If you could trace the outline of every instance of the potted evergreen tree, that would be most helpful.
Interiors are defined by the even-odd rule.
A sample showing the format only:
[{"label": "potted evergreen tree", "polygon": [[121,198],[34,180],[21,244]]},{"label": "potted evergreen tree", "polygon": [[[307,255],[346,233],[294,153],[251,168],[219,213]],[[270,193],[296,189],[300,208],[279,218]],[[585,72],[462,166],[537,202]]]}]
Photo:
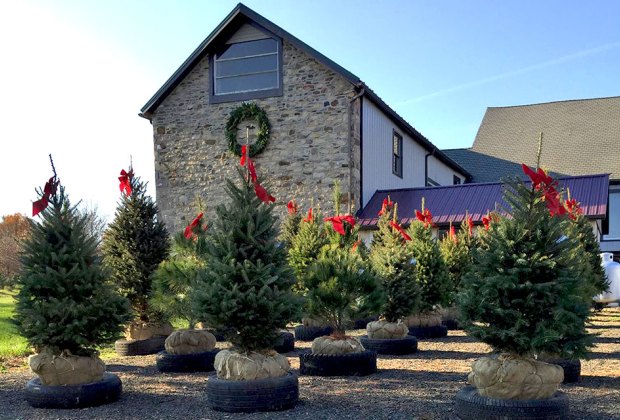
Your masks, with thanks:
[{"label": "potted evergreen tree", "polygon": [[215,356],[218,351],[215,347],[216,343],[216,336],[206,329],[194,329],[199,320],[191,303],[191,297],[196,287],[198,272],[205,267],[205,255],[208,225],[204,218],[204,213],[200,212],[187,226],[184,231],[179,233],[174,237],[170,256],[160,264],[154,274],[153,283],[153,296],[150,303],[154,309],[164,314],[167,319],[185,320],[186,324],[185,328],[173,332],[167,337],[164,345],[165,349],[157,353],[157,366],[160,371],[167,372],[187,372],[212,371]]},{"label": "potted evergreen tree", "polygon": [[136,318],[126,327],[124,340],[118,340],[115,344],[116,352],[122,356],[130,356],[157,353],[163,349],[165,339],[172,331],[172,326],[167,320],[163,319],[162,314],[152,309],[150,302],[152,295],[152,277],[159,264],[167,257],[169,250],[169,240],[167,231],[162,221],[158,220],[157,207],[151,197],[146,194],[146,184],[133,175],[133,170],[127,172],[122,169],[120,179],[121,200],[117,207],[115,217],[105,232],[102,246],[104,267],[109,271],[112,280],[117,286],[122,295],[129,298]]},{"label": "potted evergreen tree", "polygon": [[328,235],[329,241],[320,251],[317,260],[307,271],[304,282],[308,291],[306,296],[308,313],[315,318],[325,320],[331,327],[333,331],[329,336],[318,337],[313,340],[311,353],[300,354],[300,374],[327,376],[342,375],[366,375],[376,372],[376,352],[364,349],[359,340],[346,334],[347,326],[352,325],[354,320],[378,312],[382,301],[382,290],[376,275],[372,271],[363,257],[364,246],[357,238],[357,226],[352,215],[338,215],[338,206],[336,206],[336,215],[324,220],[332,225]]},{"label": "potted evergreen tree", "polygon": [[416,268],[412,261],[412,257],[404,242],[412,240],[400,225],[397,215],[397,204],[392,202],[389,197],[384,200],[379,216],[378,230],[373,236],[372,245],[369,255],[370,265],[381,281],[384,292],[384,297],[381,307],[379,320],[367,323],[367,336],[363,336],[360,340],[364,348],[368,350],[373,350],[380,354],[409,354],[417,351],[417,338],[408,335],[408,327],[403,323],[403,319],[415,311],[420,303],[420,292],[415,278]]},{"label": "potted evergreen tree", "polygon": [[434,226],[431,212],[422,201],[422,211],[416,210],[416,218],[407,229],[407,233],[411,239],[406,244],[416,266],[416,281],[420,290],[421,296],[419,308],[406,318],[405,322],[409,328],[409,334],[419,339],[445,337],[447,333],[447,328],[442,323],[440,310],[441,306],[445,306],[449,298],[450,286],[448,274],[445,263],[442,257],[437,239],[433,237],[432,230]]},{"label": "potted evergreen tree", "polygon": [[273,213],[274,206],[270,204],[275,200],[259,182],[252,161],[243,153],[242,161],[246,169],[240,172],[240,186],[227,180],[226,191],[231,201],[216,208],[216,216],[205,253],[205,268],[200,272],[197,290],[192,297],[198,316],[213,327],[229,327],[228,339],[233,345],[233,349],[220,351],[215,358],[216,376],[210,376],[207,384],[208,402],[213,409],[225,411],[269,411],[286,409],[295,405],[298,398],[298,378],[290,370],[289,359],[273,350],[279,329],[296,316],[300,303],[291,290],[294,283],[293,274],[286,261],[286,252],[277,239],[277,219]]},{"label": "potted evergreen tree", "polygon": [[510,217],[502,217],[481,239],[481,245],[474,254],[475,262],[463,279],[463,289],[459,300],[462,320],[468,333],[493,347],[498,355],[477,359],[467,380],[471,385],[458,392],[456,400],[456,414],[466,419],[499,418],[565,418],[568,410],[568,398],[556,389],[563,380],[563,372],[561,367],[536,360],[539,355],[547,353],[573,358],[583,355],[593,340],[584,327],[589,313],[590,297],[585,298],[586,283],[581,279],[582,267],[587,260],[577,240],[566,235],[570,228],[568,219],[554,180],[541,169],[534,171],[524,165],[524,172],[533,180],[530,185],[517,180],[505,184],[504,197]]},{"label": "potted evergreen tree", "polygon": [[105,371],[105,364],[98,356],[97,347],[113,341],[122,331],[124,323],[131,318],[128,301],[116,293],[112,285],[107,282],[97,254],[98,239],[89,232],[87,216],[80,213],[70,202],[54,171],[54,176],[46,184],[33,206],[33,217],[40,213],[41,221],[33,224],[31,236],[25,241],[15,318],[20,334],[26,338],[37,354],[30,356],[28,360],[31,370],[39,376],[26,384],[26,399],[31,406],[45,408],[76,408],[94,406],[114,401],[119,397],[122,387],[119,377]]}]

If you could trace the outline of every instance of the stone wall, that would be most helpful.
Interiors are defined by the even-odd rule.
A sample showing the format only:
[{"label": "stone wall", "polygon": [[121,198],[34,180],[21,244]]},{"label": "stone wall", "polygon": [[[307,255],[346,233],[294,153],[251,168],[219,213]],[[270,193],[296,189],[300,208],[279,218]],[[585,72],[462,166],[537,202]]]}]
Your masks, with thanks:
[{"label": "stone wall", "polygon": [[[284,41],[283,56],[283,96],[253,100],[266,111],[272,127],[268,146],[263,153],[254,157],[257,171],[269,179],[268,190],[277,200],[277,214],[284,214],[286,202],[293,198],[300,203],[304,211],[313,203],[328,211],[332,208],[331,193],[334,181],[339,179],[344,196],[356,204],[359,196],[359,99],[350,104],[355,95],[353,85],[297,48]],[[229,151],[224,131],[230,112],[241,103],[235,102],[209,105],[209,60],[205,57],[161,104],[155,112],[152,119],[154,138],[157,201],[161,215],[171,232],[179,231],[195,216],[198,197],[206,204],[206,217],[213,217],[214,207],[228,200],[223,188],[226,178],[235,179],[239,159]]]}]

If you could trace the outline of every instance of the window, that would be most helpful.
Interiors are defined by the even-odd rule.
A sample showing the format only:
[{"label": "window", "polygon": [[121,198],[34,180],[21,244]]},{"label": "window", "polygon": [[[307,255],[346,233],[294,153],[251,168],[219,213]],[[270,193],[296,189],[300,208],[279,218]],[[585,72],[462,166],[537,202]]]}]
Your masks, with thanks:
[{"label": "window", "polygon": [[282,95],[281,74],[281,42],[273,38],[267,38],[225,45],[221,51],[212,57],[211,74],[212,85],[211,94],[211,102],[235,101],[262,97]]},{"label": "window", "polygon": [[453,175],[453,185],[460,185],[462,181],[461,178],[455,175]]},{"label": "window", "polygon": [[402,154],[403,142],[402,136],[395,131],[393,132],[392,147],[392,168],[393,174],[401,178],[403,177],[403,158]]},{"label": "window", "polygon": [[615,240],[620,239],[620,189],[610,189],[609,194],[608,210],[606,224],[606,231],[605,240]]}]

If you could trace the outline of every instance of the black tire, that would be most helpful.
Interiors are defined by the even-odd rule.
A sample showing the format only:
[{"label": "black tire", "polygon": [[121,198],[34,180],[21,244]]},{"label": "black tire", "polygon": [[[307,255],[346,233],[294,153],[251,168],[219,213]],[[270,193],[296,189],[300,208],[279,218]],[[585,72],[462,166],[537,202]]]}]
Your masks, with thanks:
[{"label": "black tire", "polygon": [[442,325],[446,326],[448,330],[461,330],[460,324],[457,320],[451,319],[446,320],[442,321]]},{"label": "black tire", "polygon": [[391,339],[370,339],[367,335],[360,337],[360,342],[366,350],[374,351],[378,354],[395,355],[402,355],[411,354],[417,352],[418,344],[416,337],[411,336],[407,336],[403,338]]},{"label": "black tire", "polygon": [[333,329],[329,326],[321,327],[310,327],[301,325],[294,328],[294,333],[295,339],[299,341],[311,341],[319,337],[326,336],[332,333]]},{"label": "black tire", "polygon": [[377,372],[377,352],[366,350],[364,352],[339,355],[315,355],[310,353],[300,354],[300,374],[314,376],[365,376]]},{"label": "black tire", "polygon": [[215,410],[229,412],[279,411],[291,408],[297,403],[299,394],[298,377],[294,373],[289,373],[283,377],[244,381],[239,381],[219,379],[216,375],[209,376],[207,384],[207,400],[210,407]]},{"label": "black tire", "polygon": [[378,319],[377,317],[366,317],[368,318],[358,319],[354,321],[353,329],[366,329],[368,323],[375,321],[379,320]]},{"label": "black tire", "polygon": [[545,360],[546,363],[550,363],[558,365],[563,368],[564,372],[564,378],[563,383],[575,383],[580,381],[581,371],[581,363],[579,359],[575,360],[571,359],[555,359],[551,360]]},{"label": "black tire", "polygon": [[293,334],[285,331],[281,331],[275,343],[274,348],[278,353],[286,353],[294,351],[294,346],[295,338]]},{"label": "black tire", "polygon": [[177,355],[168,353],[165,350],[158,353],[156,359],[156,364],[159,371],[164,372],[208,372],[214,370],[214,360],[216,355],[219,351],[219,349],[215,349],[210,351],[191,354]]},{"label": "black tire", "polygon": [[568,398],[564,393],[557,391],[552,398],[544,400],[502,400],[483,397],[479,395],[476,388],[472,386],[467,386],[459,391],[456,396],[455,407],[455,412],[458,417],[465,420],[505,419],[506,420],[514,419],[523,420],[558,420],[566,418],[569,412],[569,402]]},{"label": "black tire", "polygon": [[115,349],[118,356],[134,356],[155,354],[164,350],[164,346],[166,337],[162,336],[158,336],[143,340],[117,340],[115,343]]},{"label": "black tire", "polygon": [[106,372],[101,381],[86,384],[59,386],[47,386],[42,384],[39,378],[35,378],[27,382],[25,389],[25,398],[29,405],[36,408],[49,408],[72,409],[97,406],[115,401],[118,399],[122,391],[122,383],[118,376]]},{"label": "black tire", "polygon": [[437,326],[427,327],[409,327],[409,335],[414,336],[419,340],[423,339],[434,338],[442,338],[447,336],[448,332],[448,327],[441,325]]}]

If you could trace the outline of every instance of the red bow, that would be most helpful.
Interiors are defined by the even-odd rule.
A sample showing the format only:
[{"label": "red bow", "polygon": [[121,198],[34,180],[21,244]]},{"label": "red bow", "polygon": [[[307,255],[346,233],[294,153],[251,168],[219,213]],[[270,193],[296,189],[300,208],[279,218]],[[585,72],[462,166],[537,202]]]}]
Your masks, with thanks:
[{"label": "red bow", "polygon": [[583,211],[580,207],[579,203],[574,199],[566,199],[565,202],[565,207],[568,213],[570,219],[574,221],[577,220],[577,216],[583,213]]},{"label": "red bow", "polygon": [[342,222],[346,222],[353,227],[355,224],[355,218],[349,214],[344,216],[337,216],[329,217],[323,220],[332,222],[332,226],[335,231],[341,235],[345,235],[344,223]]},{"label": "red bow", "polygon": [[311,208],[309,208],[307,215],[307,217],[302,220],[305,222],[312,222],[313,220],[313,209]]},{"label": "red bow", "polygon": [[132,188],[130,182],[134,175],[132,170],[131,169],[128,173],[123,169],[120,173],[121,176],[118,178],[120,182],[119,186],[120,190],[122,193],[124,192],[126,196],[130,196],[132,192]]},{"label": "red bow", "polygon": [[48,206],[49,202],[49,196],[55,195],[58,185],[58,181],[54,181],[55,177],[51,177],[46,183],[43,190],[43,196],[38,200],[33,203],[33,217],[34,217]]},{"label": "red bow", "polygon": [[553,180],[542,168],[538,168],[536,172],[535,172],[526,165],[522,163],[522,169],[525,174],[530,178],[535,189],[540,189],[542,185],[550,186],[553,182]]},{"label": "red bow", "polygon": [[185,238],[189,239],[193,236],[195,228],[200,225],[200,221],[204,214],[205,213],[201,212],[196,217],[185,229],[184,234]]},{"label": "red bow", "polygon": [[383,201],[381,210],[378,212],[378,216],[381,216],[391,209],[393,205],[393,203],[388,196]]},{"label": "red bow", "polygon": [[271,202],[275,202],[275,198],[268,193],[265,188],[261,186],[258,182],[254,182],[254,189],[256,194],[258,198],[266,204],[268,204]]},{"label": "red bow", "polygon": [[425,227],[428,227],[429,225],[434,226],[436,226],[435,225],[432,220],[432,214],[429,209],[425,209],[423,213],[417,210],[416,211],[416,217],[419,221],[423,222]]},{"label": "red bow", "polygon": [[482,217],[482,223],[484,226],[485,230],[488,230],[490,225],[491,219],[490,215],[487,215]]},{"label": "red bow", "polygon": [[358,247],[361,243],[361,240],[358,239],[356,242],[355,241],[351,248],[351,252],[354,252]]},{"label": "red bow", "polygon": [[468,228],[468,233],[470,237],[471,237],[473,233],[474,223],[472,217],[468,215],[466,220]]},{"label": "red bow", "polygon": [[412,239],[411,238],[401,226],[397,223],[393,221],[390,221],[390,226],[397,230],[401,235],[405,241],[409,241]]},{"label": "red bow", "polygon": [[296,214],[298,211],[298,207],[296,203],[292,200],[290,200],[287,204],[287,209],[289,214],[292,215]]},{"label": "red bow", "polygon": [[457,243],[457,236],[455,231],[455,227],[452,225],[450,226],[449,235],[450,239],[455,243]]},{"label": "red bow", "polygon": [[247,168],[250,175],[250,178],[252,182],[256,182],[257,180],[257,174],[254,165],[253,161],[249,158],[248,153],[248,148],[244,145],[242,146],[241,147],[241,152],[242,154],[240,160],[240,165],[242,166],[246,166],[246,161],[247,163]]}]

